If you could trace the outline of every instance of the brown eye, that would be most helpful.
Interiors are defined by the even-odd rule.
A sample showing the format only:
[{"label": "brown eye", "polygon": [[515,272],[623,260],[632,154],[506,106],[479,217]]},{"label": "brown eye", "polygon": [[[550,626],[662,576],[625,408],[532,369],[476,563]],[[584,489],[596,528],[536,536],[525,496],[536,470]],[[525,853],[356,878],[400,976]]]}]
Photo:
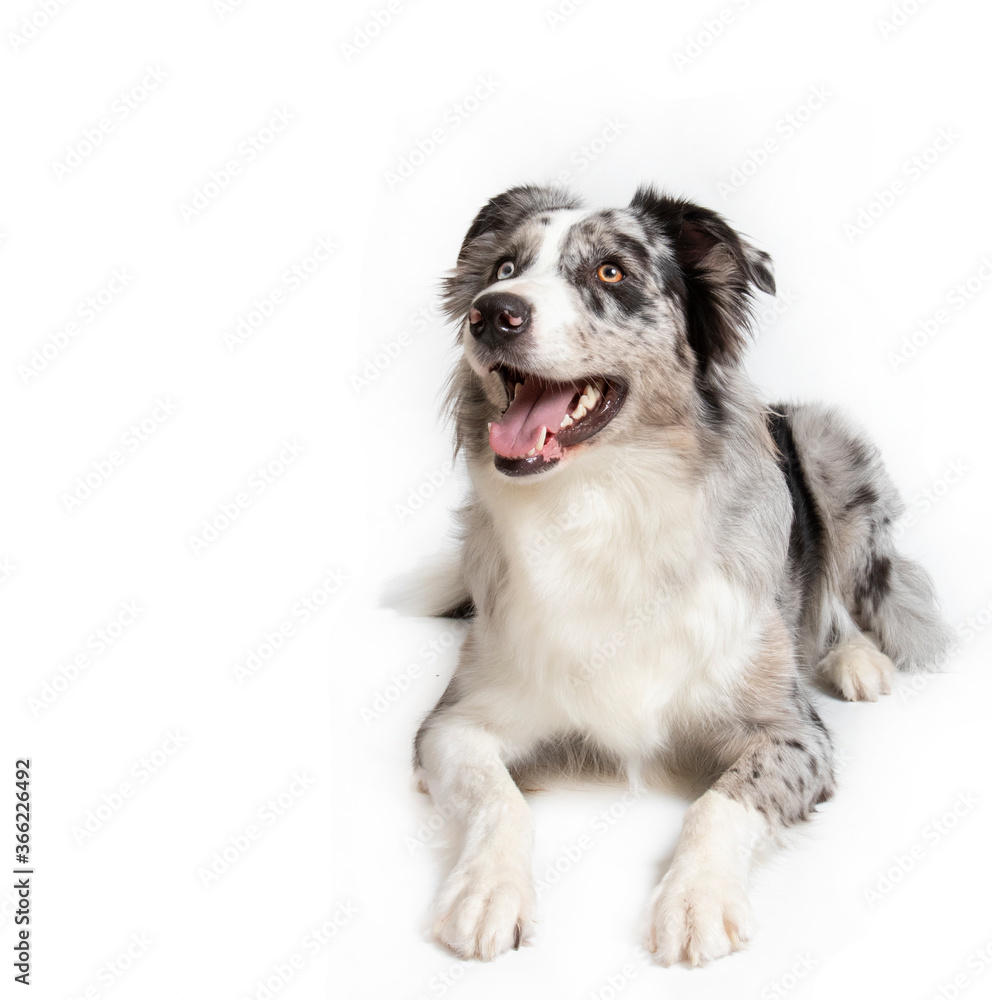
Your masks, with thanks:
[{"label": "brown eye", "polygon": [[597,275],[600,280],[609,283],[617,283],[625,277],[622,271],[617,265],[610,263],[605,263],[600,265],[597,271]]}]

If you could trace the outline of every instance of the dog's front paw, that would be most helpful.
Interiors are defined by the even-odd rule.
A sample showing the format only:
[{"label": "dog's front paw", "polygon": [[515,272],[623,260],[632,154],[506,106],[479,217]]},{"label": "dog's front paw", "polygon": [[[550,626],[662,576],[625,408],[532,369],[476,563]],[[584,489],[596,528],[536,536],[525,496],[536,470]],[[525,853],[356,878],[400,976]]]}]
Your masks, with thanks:
[{"label": "dog's front paw", "polygon": [[687,959],[693,966],[722,957],[739,948],[750,937],[752,920],[750,904],[743,884],[732,876],[701,871],[694,874],[685,873],[673,867],[665,876],[656,890],[650,906],[650,924],[646,946],[659,962],[667,966]]},{"label": "dog's front paw", "polygon": [[877,701],[880,694],[890,694],[895,669],[890,659],[872,644],[866,641],[849,641],[829,652],[818,665],[818,671],[848,700]]},{"label": "dog's front paw", "polygon": [[535,902],[534,884],[530,872],[523,867],[507,867],[506,863],[491,857],[480,857],[461,861],[449,877],[442,890],[437,903],[438,918],[434,927],[434,933],[438,940],[461,957],[492,960],[511,948],[515,950],[529,935]]}]

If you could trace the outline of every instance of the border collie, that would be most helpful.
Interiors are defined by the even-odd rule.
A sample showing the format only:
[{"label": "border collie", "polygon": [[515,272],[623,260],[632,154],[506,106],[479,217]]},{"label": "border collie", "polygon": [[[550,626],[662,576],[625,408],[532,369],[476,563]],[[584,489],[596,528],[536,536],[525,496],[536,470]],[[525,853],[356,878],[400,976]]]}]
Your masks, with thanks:
[{"label": "border collie", "polygon": [[819,681],[851,700],[872,700],[889,691],[893,671],[932,668],[943,659],[951,642],[926,572],[894,550],[891,526],[903,507],[874,446],[840,414],[819,405],[764,404],[741,368],[755,292],[775,293],[769,256],[748,243],[717,213],[646,187],[623,209],[589,210],[563,189],[525,185],[492,198],[471,224],[445,288],[445,310],[457,324],[461,351],[448,396],[473,489],[461,512],[462,542],[457,566],[435,596],[435,612],[470,619],[455,675],[415,737],[415,766],[439,808],[465,826],[460,858],[439,894],[434,935],[459,956],[491,959],[527,940],[533,922],[532,820],[520,787],[532,769],[609,774],[637,785],[652,767],[704,777],[707,790],[690,805],[672,862],[649,903],[646,945],[662,964],[712,960],[739,948],[752,932],[747,880],[754,853],[830,797],[834,789],[832,741],[810,698]]}]

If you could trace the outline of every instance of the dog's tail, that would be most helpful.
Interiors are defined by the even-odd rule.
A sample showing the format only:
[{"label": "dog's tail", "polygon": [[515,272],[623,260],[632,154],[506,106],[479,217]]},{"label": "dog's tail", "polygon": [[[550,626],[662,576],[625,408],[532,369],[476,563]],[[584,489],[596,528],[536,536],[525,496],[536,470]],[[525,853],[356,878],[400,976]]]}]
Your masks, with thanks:
[{"label": "dog's tail", "polygon": [[876,638],[879,646],[898,668],[905,670],[923,670],[935,668],[943,662],[955,641],[954,635],[939,613],[933,584],[928,574],[920,565],[896,552],[892,546],[885,552],[880,548],[863,568],[861,580],[855,584],[855,619]]},{"label": "dog's tail", "polygon": [[804,507],[800,534],[808,542],[800,554],[807,586],[803,623],[805,657],[812,666],[856,629],[871,636],[897,667],[906,671],[938,668],[954,645],[954,635],[940,614],[932,581],[923,567],[896,551],[893,527],[906,507],[883,466],[878,448],[837,410],[811,404],[776,404],[769,426],[784,457],[788,477],[799,485],[793,489],[794,507]]},{"label": "dog's tail", "polygon": [[382,604],[407,616],[420,617],[437,617],[459,619],[472,618],[475,613],[474,605],[462,578],[460,556],[459,552],[444,552],[426,564],[391,581],[382,597]]}]

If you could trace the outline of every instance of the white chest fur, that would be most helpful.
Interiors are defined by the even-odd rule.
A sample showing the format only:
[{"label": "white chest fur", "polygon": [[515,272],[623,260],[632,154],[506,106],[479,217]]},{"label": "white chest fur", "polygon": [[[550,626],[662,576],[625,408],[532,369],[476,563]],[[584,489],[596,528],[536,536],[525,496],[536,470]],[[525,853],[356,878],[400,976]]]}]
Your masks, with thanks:
[{"label": "white chest fur", "polygon": [[700,494],[691,485],[663,470],[633,485],[592,477],[583,482],[561,475],[535,489],[513,485],[488,498],[496,540],[507,568],[507,581],[493,597],[492,606],[476,637],[477,664],[472,680],[503,713],[515,713],[519,726],[547,735],[556,731],[579,731],[626,758],[641,758],[662,746],[673,718],[711,714],[725,704],[754,647],[755,613],[746,596],[716,565]]}]

